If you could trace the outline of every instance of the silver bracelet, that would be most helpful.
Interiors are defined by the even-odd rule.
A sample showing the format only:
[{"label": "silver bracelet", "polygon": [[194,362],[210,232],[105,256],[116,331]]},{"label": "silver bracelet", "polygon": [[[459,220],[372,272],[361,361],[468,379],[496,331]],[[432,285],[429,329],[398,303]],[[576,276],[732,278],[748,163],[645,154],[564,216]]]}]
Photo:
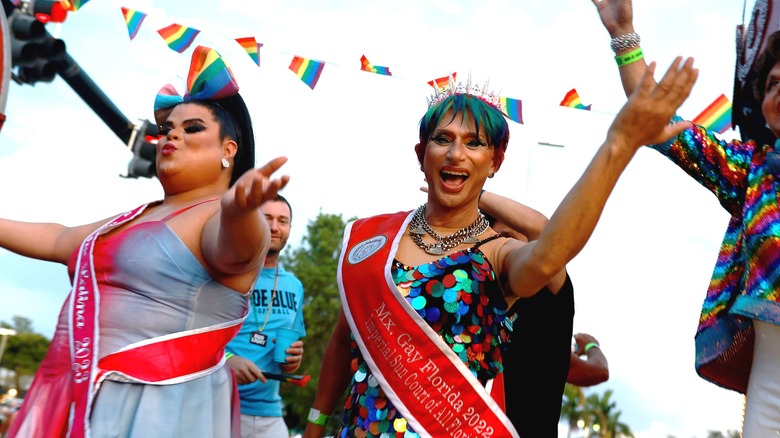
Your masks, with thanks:
[{"label": "silver bracelet", "polygon": [[635,31],[630,33],[624,34],[611,39],[610,46],[614,53],[618,53],[630,49],[635,48],[639,46],[641,41],[639,36]]}]

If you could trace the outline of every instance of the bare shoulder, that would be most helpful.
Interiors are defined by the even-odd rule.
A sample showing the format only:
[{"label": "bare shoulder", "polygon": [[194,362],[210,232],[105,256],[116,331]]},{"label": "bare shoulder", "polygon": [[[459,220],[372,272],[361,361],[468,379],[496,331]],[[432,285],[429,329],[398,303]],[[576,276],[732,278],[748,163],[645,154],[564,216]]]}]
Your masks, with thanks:
[{"label": "bare shoulder", "polygon": [[481,245],[480,249],[491,264],[499,277],[502,272],[502,265],[507,254],[517,248],[525,245],[527,243],[514,239],[514,238],[501,236]]}]

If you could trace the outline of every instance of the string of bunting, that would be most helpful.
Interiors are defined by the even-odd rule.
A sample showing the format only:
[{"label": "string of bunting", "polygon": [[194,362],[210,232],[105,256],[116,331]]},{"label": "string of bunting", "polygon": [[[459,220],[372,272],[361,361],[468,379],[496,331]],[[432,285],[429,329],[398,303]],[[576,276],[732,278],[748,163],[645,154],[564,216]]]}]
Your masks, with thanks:
[{"label": "string of bunting", "polygon": [[[692,121],[721,134],[732,128],[731,119],[732,104],[725,95],[721,95]],[[194,42],[201,30],[174,23],[156,31],[169,48],[179,53],[186,51]],[[327,62],[293,55],[289,68],[304,84],[314,90],[319,80]],[[137,10],[121,7],[121,11],[126,24],[130,40],[137,36],[147,14]],[[500,102],[508,118],[516,123],[523,124],[522,100],[501,95]],[[260,67],[260,50],[263,46],[253,35],[233,39],[240,45],[255,64]],[[573,88],[565,94],[559,105],[570,108],[591,111],[593,104],[583,104],[577,89]],[[373,65],[363,54],[360,59],[360,70],[382,76],[393,76],[389,67]],[[450,75],[428,81],[428,84],[438,90],[447,86],[451,75],[455,81],[457,72]],[[63,6],[72,11],[76,11],[90,0],[63,0]]]},{"label": "string of bunting", "polygon": [[[179,53],[186,51],[193,43],[201,30],[185,26],[176,22],[156,31],[169,48]],[[289,68],[301,81],[313,90],[316,86],[327,62],[293,55]],[[126,24],[130,41],[137,36],[147,14],[143,12],[125,7],[121,7],[121,12]],[[256,41],[255,37],[249,36],[234,39],[244,50],[256,65],[260,67],[260,50],[264,45]],[[506,114],[509,119],[521,124],[523,123],[521,100],[502,96],[501,103],[506,110]],[[373,65],[364,54],[360,59],[360,70],[382,76],[393,76],[390,67]],[[448,84],[449,76],[445,76],[428,82],[433,88],[440,89]],[[453,78],[457,75],[453,72]]]}]

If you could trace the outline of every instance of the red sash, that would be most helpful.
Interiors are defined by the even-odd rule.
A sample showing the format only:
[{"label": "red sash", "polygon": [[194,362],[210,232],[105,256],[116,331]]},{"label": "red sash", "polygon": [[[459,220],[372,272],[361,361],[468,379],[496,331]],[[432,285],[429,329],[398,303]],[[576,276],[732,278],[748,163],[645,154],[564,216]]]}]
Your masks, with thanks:
[{"label": "red sash", "polygon": [[213,326],[171,334],[132,344],[97,361],[99,338],[99,291],[93,266],[93,249],[98,236],[136,217],[145,209],[143,205],[116,218],[98,229],[85,239],[79,250],[72,289],[69,299],[69,329],[72,371],[71,392],[72,396],[67,437],[90,437],[89,417],[96,388],[107,376],[138,383],[165,385],[186,382],[212,373],[224,364],[224,347],[239,331],[244,318]]},{"label": "red sash", "polygon": [[72,394],[68,433],[68,437],[88,437],[90,433],[88,421],[94,394],[95,377],[97,373],[97,364],[99,336],[98,330],[99,322],[99,293],[93,265],[93,252],[95,241],[99,235],[134,218],[145,209],[146,204],[121,215],[97,229],[83,241],[79,250],[72,289],[69,298],[69,337],[72,378],[71,384]]},{"label": "red sash", "polygon": [[130,345],[101,359],[98,364],[98,383],[107,377],[116,375],[135,383],[167,385],[185,382],[210,374],[224,364],[224,347],[238,332],[245,318],[241,318],[230,322],[200,329],[185,331],[147,340]]},{"label": "red sash", "polygon": [[437,437],[519,437],[509,420],[478,380],[451,349],[410,306],[397,290],[390,273],[390,269],[399,241],[412,217],[412,213],[402,212],[359,220],[349,224],[345,233],[342,255],[339,262],[338,281],[344,312],[359,347],[368,365],[390,400],[419,434]]}]

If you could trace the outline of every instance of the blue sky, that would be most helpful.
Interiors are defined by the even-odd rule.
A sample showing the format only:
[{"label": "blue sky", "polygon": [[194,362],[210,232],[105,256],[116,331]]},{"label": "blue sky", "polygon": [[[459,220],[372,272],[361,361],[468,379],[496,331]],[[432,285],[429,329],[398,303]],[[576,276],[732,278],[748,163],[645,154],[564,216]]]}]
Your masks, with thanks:
[{"label": "blue sky", "polygon": [[[307,223],[321,211],[350,217],[413,209],[426,200],[419,190],[422,180],[413,150],[418,122],[431,90],[426,81],[457,71],[523,102],[525,125],[511,124],[512,137],[504,166],[485,188],[522,200],[550,216],[602,141],[613,115],[625,101],[607,37],[590,0],[530,1],[487,0],[472,2],[448,0],[394,1],[239,0],[219,2],[92,0],[63,24],[48,30],[64,39],[71,55],[130,120],[150,118],[154,94],[163,84],[185,78],[192,48],[180,55],[166,47],[156,30],[175,22],[202,30],[195,42],[218,50],[234,71],[255,122],[258,164],[282,154],[290,159],[284,171],[293,178],[284,192],[295,208],[291,246],[300,243]],[[625,420],[640,437],[705,437],[707,430],[739,429],[742,397],[701,380],[693,370],[693,338],[702,300],[728,218],[714,198],[653,151],[641,150],[623,176],[589,245],[570,265],[577,305],[574,330],[595,334],[610,362],[611,379],[593,390],[612,389]],[[132,154],[60,78],[50,84],[12,85],[6,111],[8,119],[0,137],[0,217],[74,225],[96,221],[162,196],[157,180],[122,178]],[[694,56],[701,71],[699,82],[679,114],[691,119],[721,93],[732,96],[735,26],[742,22],[743,3],[723,0],[635,0],[636,25],[646,56],[665,68],[677,54]],[[37,330],[49,336],[69,287],[65,267],[26,259],[0,249],[0,322],[19,314],[32,319]],[[317,87],[312,91],[287,69],[293,54],[327,62]],[[135,40],[130,41],[119,9],[123,5],[149,14]],[[254,35],[263,45],[259,69],[232,39]],[[592,113],[557,106],[565,93],[575,86]],[[391,67],[393,78],[359,72],[361,54],[377,65]]]}]

